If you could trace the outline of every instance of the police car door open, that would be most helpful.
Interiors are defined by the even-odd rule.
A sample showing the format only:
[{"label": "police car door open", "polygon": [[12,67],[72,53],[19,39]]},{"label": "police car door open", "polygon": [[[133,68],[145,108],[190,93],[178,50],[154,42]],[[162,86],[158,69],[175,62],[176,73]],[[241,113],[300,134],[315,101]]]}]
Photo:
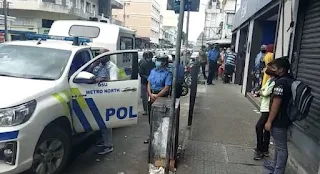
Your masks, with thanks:
[{"label": "police car door open", "polygon": [[[102,54],[93,59],[71,76],[70,85],[72,96],[73,120],[75,131],[80,132],[110,128],[121,127],[136,124],[137,121],[139,93],[138,66],[138,52],[134,50],[121,50],[123,51],[110,52]],[[105,57],[109,57],[106,60],[102,61]]]}]

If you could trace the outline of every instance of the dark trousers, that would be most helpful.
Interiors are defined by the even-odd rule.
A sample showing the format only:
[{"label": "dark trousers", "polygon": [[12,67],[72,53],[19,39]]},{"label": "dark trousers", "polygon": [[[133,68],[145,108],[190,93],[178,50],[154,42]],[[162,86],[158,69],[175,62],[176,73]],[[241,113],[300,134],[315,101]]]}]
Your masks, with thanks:
[{"label": "dark trousers", "polygon": [[210,61],[209,64],[209,73],[207,81],[208,84],[212,84],[213,78],[214,78],[216,73],[217,73],[217,62],[213,61]]},{"label": "dark trousers", "polygon": [[206,64],[208,63],[201,63],[201,65],[202,73],[205,79],[207,79],[206,70]]},{"label": "dark trousers", "polygon": [[269,113],[270,112],[263,112],[262,111],[261,116],[256,125],[256,129],[257,143],[257,150],[261,152],[267,152],[269,148],[270,138],[270,132],[264,130],[264,127],[268,119]]}]

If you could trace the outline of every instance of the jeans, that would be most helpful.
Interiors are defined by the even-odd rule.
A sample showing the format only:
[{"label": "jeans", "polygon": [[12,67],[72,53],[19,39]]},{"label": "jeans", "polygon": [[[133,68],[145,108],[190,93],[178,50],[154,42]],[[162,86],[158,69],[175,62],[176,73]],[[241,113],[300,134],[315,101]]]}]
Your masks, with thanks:
[{"label": "jeans", "polygon": [[217,75],[215,75],[217,72],[217,62],[213,61],[210,61],[209,64],[209,73],[207,82],[208,84],[212,84],[213,78]]},{"label": "jeans", "polygon": [[147,84],[141,84],[141,96],[142,100],[143,108],[145,112],[148,110],[148,99],[147,88]]},{"label": "jeans", "polygon": [[267,121],[269,114],[269,112],[263,112],[262,111],[261,116],[256,125],[256,129],[257,145],[257,150],[260,152],[268,152],[269,148],[270,138],[270,132],[264,130],[264,127]]},{"label": "jeans", "polygon": [[111,147],[113,146],[112,139],[112,129],[103,129],[102,128],[101,133],[103,140],[103,142],[106,147]]},{"label": "jeans", "polygon": [[287,138],[287,133],[288,129],[286,128],[280,128],[272,127],[271,132],[272,137],[274,138],[275,144],[275,156],[273,161],[271,165],[272,165],[271,168],[273,168],[272,174],[284,174],[288,157]]}]

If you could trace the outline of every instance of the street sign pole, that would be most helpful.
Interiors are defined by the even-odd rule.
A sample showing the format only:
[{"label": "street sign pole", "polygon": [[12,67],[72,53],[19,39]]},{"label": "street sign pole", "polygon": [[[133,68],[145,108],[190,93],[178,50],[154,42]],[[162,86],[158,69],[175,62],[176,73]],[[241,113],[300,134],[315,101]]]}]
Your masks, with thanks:
[{"label": "street sign pole", "polygon": [[6,41],[10,40],[8,38],[8,26],[7,21],[8,23],[7,19],[8,13],[8,7],[7,0],[4,0],[3,3],[4,17],[4,22],[5,36],[5,41]]},{"label": "street sign pole", "polygon": [[186,29],[185,44],[185,49],[184,60],[184,64],[187,65],[188,55],[187,56],[188,48],[188,43],[189,27],[190,13],[190,9],[188,4],[187,20]]},{"label": "street sign pole", "polygon": [[[181,44],[183,25],[184,18],[185,0],[180,0],[179,20],[178,23],[177,39],[176,44],[176,53],[174,65],[173,80],[172,87],[171,104],[171,108],[175,108],[176,96],[176,92],[177,74],[178,66],[180,61],[181,51]],[[170,112],[170,122],[168,123],[173,123],[174,118],[175,114],[175,109],[171,109]],[[168,138],[171,138],[173,125],[171,124],[168,129]],[[168,174],[169,172],[169,167],[170,160],[167,160],[167,165],[165,173]],[[171,141],[167,141],[167,147],[171,147]],[[169,148],[167,148],[167,154],[169,154],[171,149]]]}]

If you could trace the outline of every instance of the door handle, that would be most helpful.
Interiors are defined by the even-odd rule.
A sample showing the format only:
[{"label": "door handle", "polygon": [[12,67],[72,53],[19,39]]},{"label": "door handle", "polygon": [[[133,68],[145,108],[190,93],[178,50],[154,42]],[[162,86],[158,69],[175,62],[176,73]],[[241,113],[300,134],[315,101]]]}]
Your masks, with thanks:
[{"label": "door handle", "polygon": [[132,92],[137,91],[137,88],[132,87],[128,87],[121,90],[123,92],[127,92],[134,91]]}]

